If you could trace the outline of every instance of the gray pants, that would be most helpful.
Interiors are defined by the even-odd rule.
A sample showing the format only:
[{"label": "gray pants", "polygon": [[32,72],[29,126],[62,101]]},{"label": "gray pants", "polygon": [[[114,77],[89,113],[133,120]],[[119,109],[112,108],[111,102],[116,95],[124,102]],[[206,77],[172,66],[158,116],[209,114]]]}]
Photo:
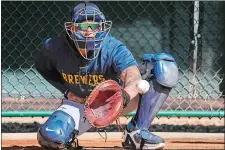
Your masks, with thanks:
[{"label": "gray pants", "polygon": [[[75,122],[75,124],[78,124],[78,128],[79,134],[77,135],[80,135],[84,133],[89,130],[92,126],[90,125],[88,121],[85,117],[84,110],[84,105],[79,103],[77,103],[73,101],[67,99],[63,99],[63,101],[62,105],[64,104],[72,106],[76,109],[79,109],[80,114],[76,114],[78,115],[74,114],[70,116],[76,117],[74,118],[74,122],[75,120],[79,120],[79,122]],[[73,113],[75,112],[71,112],[69,113]]]}]

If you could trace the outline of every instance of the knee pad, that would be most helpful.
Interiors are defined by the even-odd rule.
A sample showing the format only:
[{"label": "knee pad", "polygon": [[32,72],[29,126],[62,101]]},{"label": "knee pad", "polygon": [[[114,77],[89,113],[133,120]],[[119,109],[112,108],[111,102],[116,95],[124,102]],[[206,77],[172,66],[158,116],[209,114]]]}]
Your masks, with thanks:
[{"label": "knee pad", "polygon": [[[75,130],[75,122],[73,118],[67,113],[66,112],[59,109],[53,113],[48,119],[39,129],[37,135],[38,142],[43,148],[50,149],[63,149],[68,147],[72,144],[77,134],[78,136],[78,132],[79,131]],[[62,107],[63,105],[59,108],[63,109]]]},{"label": "knee pad", "polygon": [[143,63],[142,67],[140,67],[142,72],[145,72],[142,70],[151,70],[149,74],[150,74],[150,78],[152,76],[154,76],[157,82],[162,85],[166,87],[173,88],[177,84],[178,80],[178,67],[176,62],[172,55],[165,53],[159,53],[157,54],[144,54],[142,58]]}]

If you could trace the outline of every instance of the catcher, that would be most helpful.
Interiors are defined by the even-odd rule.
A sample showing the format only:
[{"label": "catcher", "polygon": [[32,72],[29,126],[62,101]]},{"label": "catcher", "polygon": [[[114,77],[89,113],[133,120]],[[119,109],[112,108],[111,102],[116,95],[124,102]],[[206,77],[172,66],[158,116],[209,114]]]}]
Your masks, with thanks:
[{"label": "catcher", "polygon": [[[46,149],[66,149],[70,148],[75,138],[87,131],[93,126],[98,127],[102,127],[106,126],[115,120],[120,116],[137,109],[136,114],[126,127],[124,138],[123,146],[127,148],[138,149],[158,149],[164,147],[164,140],[156,135],[148,131],[150,124],[163,104],[172,88],[175,86],[178,79],[178,71],[176,63],[174,59],[171,55],[163,53],[155,54],[145,54],[142,59],[143,63],[138,65],[131,53],[124,44],[112,36],[109,32],[112,25],[112,21],[107,21],[104,15],[94,3],[83,2],[75,6],[72,12],[72,21],[65,23],[65,32],[56,37],[45,40],[43,48],[37,53],[35,64],[37,71],[51,84],[64,94],[64,98],[61,105],[38,130],[37,136],[39,144]],[[139,94],[136,85],[142,79],[148,80],[150,87],[146,93]]]}]

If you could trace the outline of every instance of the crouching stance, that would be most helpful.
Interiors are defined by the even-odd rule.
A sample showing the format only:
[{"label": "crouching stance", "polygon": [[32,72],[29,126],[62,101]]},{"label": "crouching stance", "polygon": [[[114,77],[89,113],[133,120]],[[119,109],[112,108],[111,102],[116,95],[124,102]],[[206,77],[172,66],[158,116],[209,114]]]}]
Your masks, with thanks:
[{"label": "crouching stance", "polygon": [[[38,130],[38,141],[41,146],[47,149],[66,149],[70,148],[72,143],[76,137],[84,133],[94,125],[108,125],[112,119],[116,119],[121,112],[124,114],[131,112],[138,107],[137,114],[127,126],[125,133],[125,139],[124,146],[135,148],[147,148],[153,144],[156,146],[150,148],[158,148],[164,141],[160,138],[150,133],[148,129],[153,119],[169,94],[170,90],[176,84],[178,71],[176,64],[172,56],[165,54],[158,54],[154,55],[146,54],[143,58],[144,64],[140,66],[140,72],[137,63],[132,54],[124,44],[109,33],[112,26],[112,21],[106,20],[105,16],[95,4],[87,2],[79,4],[73,8],[71,22],[65,22],[65,31],[55,37],[49,39],[45,41],[42,49],[37,54],[35,64],[37,71],[52,85],[60,91],[65,94],[62,104],[48,119]],[[92,93],[98,85],[106,81],[110,81],[106,83],[117,83],[121,86],[109,86],[112,90],[107,96],[101,95],[107,88],[104,87],[101,92],[95,92],[100,95],[101,99],[96,98],[95,103],[86,103],[89,97],[95,98]],[[148,92],[140,96],[136,87],[137,83],[142,79],[148,79],[151,86]],[[85,111],[87,106],[101,109],[99,119],[92,121],[86,119],[88,112],[95,114],[94,111]],[[108,115],[107,122],[103,121],[102,116],[106,111]],[[95,104],[103,102],[98,108]],[[113,118],[111,112],[117,112]],[[116,103],[118,107],[111,109]],[[122,103],[117,99],[123,99]],[[96,115],[90,118],[96,119]],[[108,100],[108,96],[112,96]]]},{"label": "crouching stance", "polygon": [[[36,56],[35,67],[45,80],[60,91],[65,94],[62,104],[48,119],[40,128],[38,131],[38,141],[40,145],[46,149],[66,149],[70,148],[72,143],[76,137],[87,131],[93,125],[102,125],[102,123],[106,125],[108,121],[104,122],[100,119],[92,122],[85,117],[87,117],[85,109],[89,106],[94,108],[96,104],[90,105],[86,103],[91,94],[98,85],[106,81],[112,80],[121,86],[120,88],[112,88],[112,92],[109,92],[109,96],[115,94],[116,98],[113,97],[106,102],[101,95],[102,105],[96,108],[101,109],[103,104],[109,104],[101,110],[104,112],[113,112],[113,110],[117,110],[115,118],[110,115],[106,120],[116,119],[117,115],[120,114],[123,109],[128,102],[138,95],[135,85],[141,79],[141,75],[138,69],[138,64],[129,50],[123,43],[110,34],[110,30],[112,26],[112,22],[106,18],[97,5],[89,2],[83,2],[73,7],[72,12],[71,21],[65,23],[65,31],[54,37],[50,38],[44,42],[42,47]],[[122,103],[114,102],[118,97],[128,99]],[[111,105],[118,104],[114,109],[110,109]],[[106,90],[105,87],[102,91],[97,93],[102,94]],[[114,89],[121,89],[118,93]],[[97,99],[100,104],[100,99]],[[130,111],[134,110],[128,109]]]},{"label": "crouching stance", "polygon": [[143,63],[139,65],[139,69],[142,75],[142,78],[148,80],[150,84],[150,87],[148,91],[140,97],[138,108],[136,114],[128,124],[125,131],[123,146],[127,148],[138,149],[160,149],[164,147],[164,140],[156,135],[148,131],[149,128],[153,120],[157,114],[163,104],[167,98],[171,90],[176,84],[178,80],[178,70],[177,65],[174,59],[171,55],[163,53],[157,54],[146,54],[142,57]]}]

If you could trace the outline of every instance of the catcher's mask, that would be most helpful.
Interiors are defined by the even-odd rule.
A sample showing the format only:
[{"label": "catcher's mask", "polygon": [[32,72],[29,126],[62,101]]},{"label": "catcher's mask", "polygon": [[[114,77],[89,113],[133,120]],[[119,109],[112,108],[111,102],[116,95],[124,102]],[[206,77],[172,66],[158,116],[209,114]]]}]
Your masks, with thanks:
[{"label": "catcher's mask", "polygon": [[[91,3],[82,3],[74,7],[72,15],[72,22],[65,22],[65,28],[69,36],[74,42],[78,50],[82,57],[88,60],[90,60],[95,59],[98,55],[101,49],[102,43],[104,39],[107,35],[111,29],[112,23],[111,21],[106,21],[104,15],[95,4]],[[88,34],[87,35],[92,35],[91,37],[82,33],[88,32]]]}]

